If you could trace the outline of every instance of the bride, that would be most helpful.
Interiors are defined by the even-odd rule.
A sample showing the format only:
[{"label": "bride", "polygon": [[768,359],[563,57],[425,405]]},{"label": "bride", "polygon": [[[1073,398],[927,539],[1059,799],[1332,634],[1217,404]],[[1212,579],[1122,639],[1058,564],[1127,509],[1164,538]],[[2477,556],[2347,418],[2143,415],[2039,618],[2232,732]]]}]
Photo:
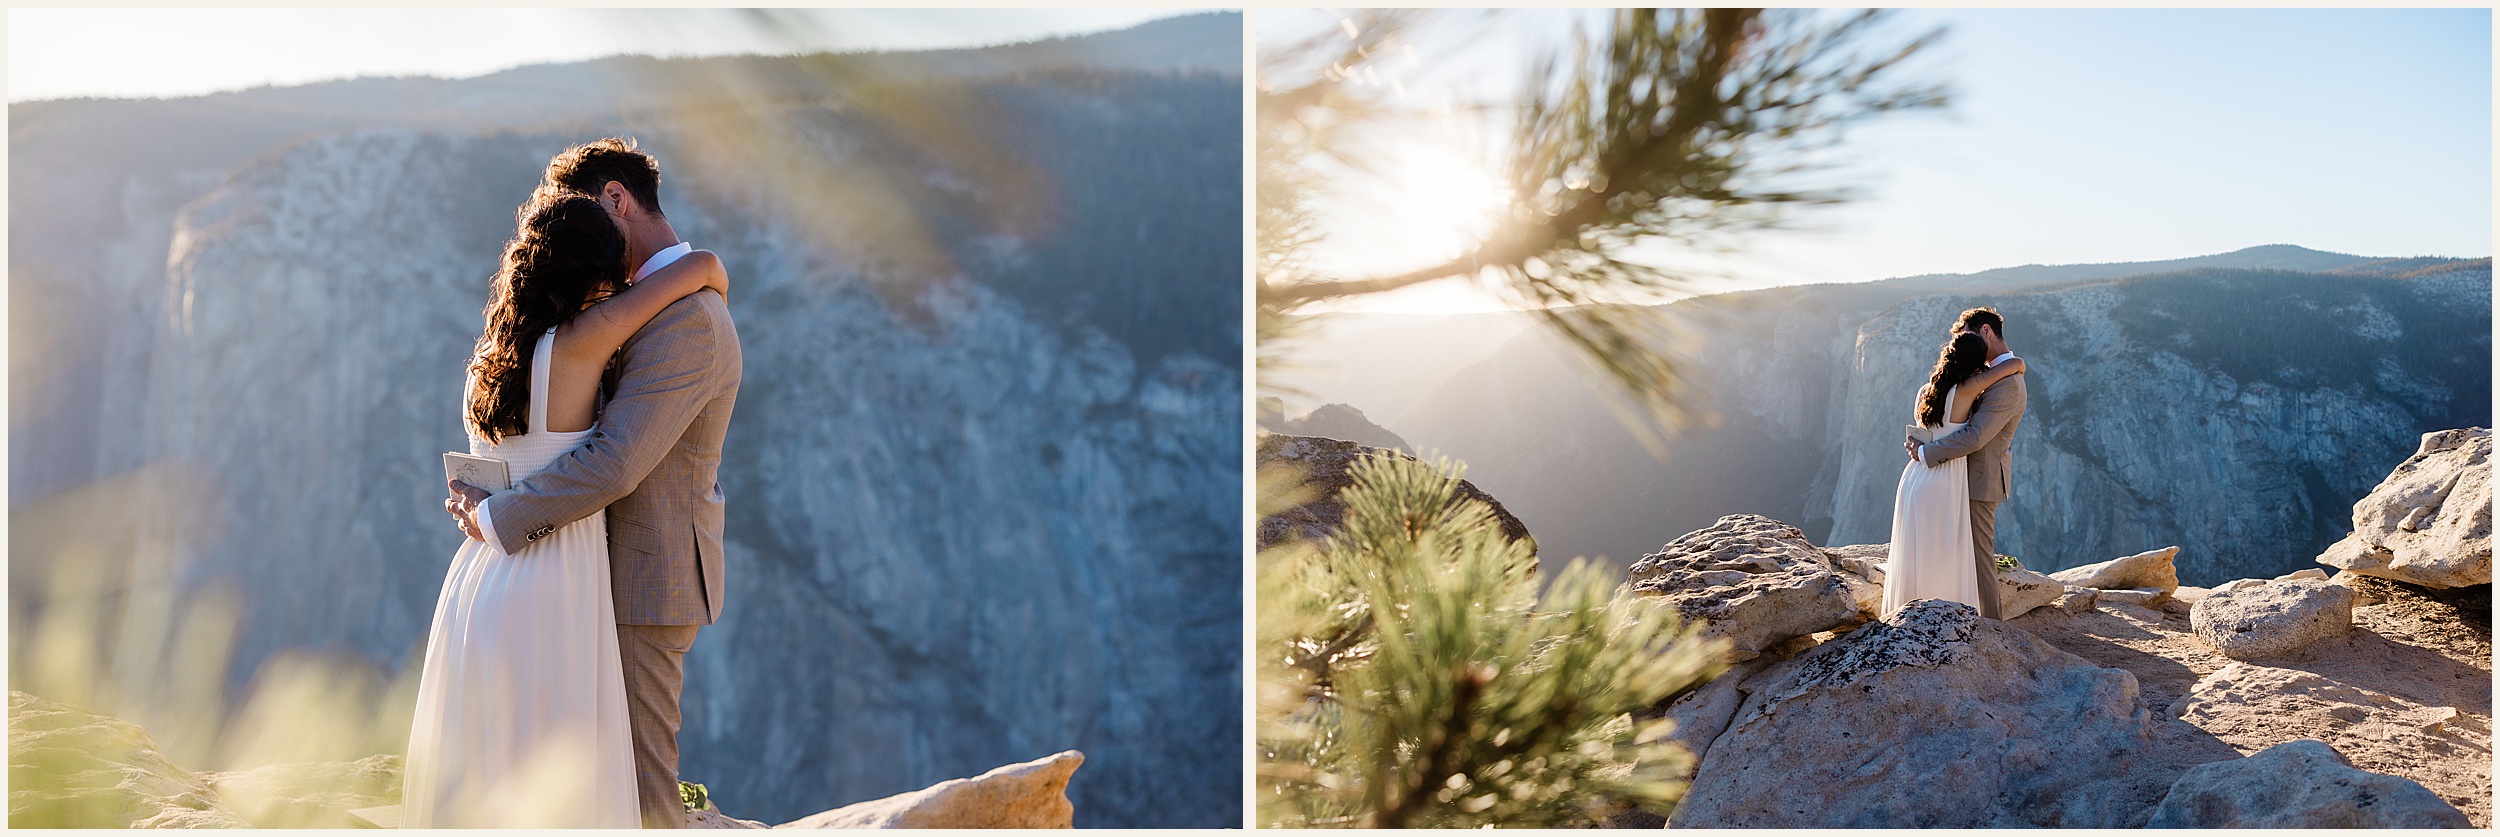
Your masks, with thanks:
[{"label": "bride", "polygon": [[[403,827],[494,826],[637,828],[641,823],[613,607],[604,513],[594,513],[513,554],[472,538],[457,550],[440,594],[425,653],[407,755],[401,818]],[[516,484],[592,436],[601,376],[611,354],[671,302],[707,288],[726,294],[727,278],[716,255],[698,250],[637,281],[628,280],[625,239],[596,199],[568,192],[543,192],[526,205],[491,286],[484,330],[469,364],[465,414],[472,454],[505,460]]]},{"label": "bride", "polygon": [[[1956,457],[1937,466],[1915,461],[1908,462],[1898,483],[1881,613],[1887,617],[1918,599],[1945,599],[1978,607],[1981,581],[1973,561],[1975,546],[1971,527],[1966,457]],[[1937,438],[1961,429],[1981,394],[1993,384],[2023,369],[2023,360],[2015,358],[1988,368],[1989,351],[1985,339],[1975,333],[1956,333],[1943,348],[1929,380],[1917,395],[1915,421]]]}]

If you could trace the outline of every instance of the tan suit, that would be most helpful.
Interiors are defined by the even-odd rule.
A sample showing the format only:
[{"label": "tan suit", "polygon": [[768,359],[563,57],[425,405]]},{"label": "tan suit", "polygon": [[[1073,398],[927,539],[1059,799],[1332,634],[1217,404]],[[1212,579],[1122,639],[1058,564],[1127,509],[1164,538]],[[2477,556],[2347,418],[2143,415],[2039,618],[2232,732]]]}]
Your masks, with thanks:
[{"label": "tan suit", "polygon": [[1921,460],[1933,466],[1965,455],[1970,460],[1966,466],[1977,571],[1980,575],[1981,616],[2001,619],[1994,556],[1995,516],[1998,505],[2008,497],[2010,488],[2010,447],[2028,402],[2024,373],[2016,373],[1991,386],[1975,403],[1964,427],[1919,448]]},{"label": "tan suit", "polygon": [[612,589],[637,765],[638,790],[645,827],[679,827],[684,823],[676,772],[684,657],[699,627],[716,621],[724,604],[724,498],[717,485],[717,469],[743,369],[740,348],[724,299],[704,290],[669,305],[622,346],[604,389],[611,393],[590,439],[519,484],[484,501],[495,533],[507,554],[603,507],[607,512]]}]

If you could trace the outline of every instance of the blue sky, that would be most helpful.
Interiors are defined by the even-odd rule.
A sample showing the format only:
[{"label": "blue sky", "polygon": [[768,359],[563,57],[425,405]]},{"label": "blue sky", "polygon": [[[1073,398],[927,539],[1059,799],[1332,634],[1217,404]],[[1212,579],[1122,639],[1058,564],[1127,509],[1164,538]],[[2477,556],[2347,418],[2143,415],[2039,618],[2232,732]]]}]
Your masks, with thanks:
[{"label": "blue sky", "polygon": [[[1904,34],[1942,24],[1951,32],[1918,69],[1951,84],[1958,95],[1949,113],[1900,116],[1853,133],[1849,153],[1867,198],[1847,207],[1797,215],[1799,230],[1759,235],[1740,259],[1688,257],[1679,261],[1729,273],[1729,286],[1868,280],[1929,272],[1965,272],[2018,264],[2129,261],[2186,257],[2275,243],[2378,256],[2491,255],[2491,35],[2489,10],[1986,10],[1905,10],[1895,22]],[[1399,184],[1330,209],[1363,245],[1334,248],[1322,258],[1353,273],[1391,272],[1448,254],[1451,205],[1475,204],[1448,183],[1484,183],[1503,130],[1461,125],[1445,131],[1419,130],[1388,176]],[[1391,74],[1417,102],[1454,90],[1492,99],[1515,82],[1525,55],[1568,34],[1575,11],[1534,11],[1475,28],[1460,26],[1418,35],[1420,59]],[[1455,283],[1370,302],[1361,309],[1429,311],[1488,308],[1491,299]],[[1261,43],[1335,24],[1329,12],[1261,13]],[[1410,212],[1369,198],[1401,195],[1424,207]]]},{"label": "blue sky", "polygon": [[994,44],[1117,28],[1198,9],[1029,9],[929,10],[816,9],[799,12],[815,25],[813,32],[772,34],[742,23],[735,12],[718,9],[441,9],[12,9],[8,11],[9,100],[94,96],[183,96],[269,84],[288,85],[367,75],[474,76],[525,64],[575,61],[616,54],[695,55],[874,49],[925,49]]}]

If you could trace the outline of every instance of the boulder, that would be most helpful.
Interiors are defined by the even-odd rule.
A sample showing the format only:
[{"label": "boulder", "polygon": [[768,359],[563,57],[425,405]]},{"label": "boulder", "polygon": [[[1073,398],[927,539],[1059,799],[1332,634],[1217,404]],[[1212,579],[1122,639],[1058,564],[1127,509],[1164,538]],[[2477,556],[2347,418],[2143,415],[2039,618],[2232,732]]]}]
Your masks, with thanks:
[{"label": "boulder", "polygon": [[2315,740],[2297,740],[2269,747],[2245,758],[2203,764],[2190,769],[2174,785],[2155,810],[2149,826],[2159,828],[2470,828],[2468,816],[2410,779],[2356,769],[2329,745]]},{"label": "boulder", "polygon": [[[1368,456],[1382,456],[1422,462],[1398,451],[1334,439],[1271,434],[1261,436],[1257,449],[1258,468],[1263,475],[1282,469],[1300,476],[1289,480],[1307,494],[1298,505],[1259,520],[1256,546],[1263,550],[1289,541],[1322,542],[1343,522],[1343,508],[1335,496],[1351,484],[1350,467]],[[1458,492],[1489,507],[1505,534],[1514,540],[1532,540],[1524,524],[1489,494],[1461,479]]]},{"label": "boulder", "polygon": [[1775,662],[1771,657],[1759,657],[1734,664],[1709,682],[1669,704],[1666,716],[1675,723],[1671,735],[1697,759],[1706,754],[1715,738],[1725,729],[1748,695],[1744,687],[1749,678]]},{"label": "boulder", "polygon": [[2049,575],[2025,568],[2017,567],[2012,569],[2000,569],[1995,574],[1999,589],[1999,600],[2002,618],[2011,619],[2037,608],[2054,604],[2064,593],[2065,585]]},{"label": "boulder", "polygon": [[2070,585],[2065,585],[2060,595],[2053,603],[2054,608],[2071,615],[2085,613],[2097,609],[2099,591],[2092,588]]},{"label": "boulder", "polygon": [[727,815],[714,808],[707,808],[688,812],[683,828],[690,829],[729,830],[740,829],[766,829],[771,827],[759,821],[741,819]]},{"label": "boulder", "polygon": [[1885,567],[1889,559],[1889,544],[1878,543],[1830,547],[1824,551],[1835,568],[1844,570],[1879,586],[1885,582]]},{"label": "boulder", "polygon": [[2157,588],[2134,588],[2132,589],[2109,589],[2097,591],[2097,603],[2134,605],[2139,607],[2158,608],[2170,594]]},{"label": "boulder", "polygon": [[2258,579],[2248,578],[2229,581],[2213,589],[2217,592],[2223,592],[2250,589],[2263,586],[2268,583],[2266,579]]},{"label": "boulder", "polygon": [[2312,567],[2300,569],[2285,575],[2279,576],[2274,579],[2278,581],[2287,580],[2327,580],[2330,576],[2322,569]]},{"label": "boulder", "polygon": [[1786,641],[1862,621],[1858,591],[1836,571],[1824,551],[1809,542],[1798,528],[1758,515],[1742,514],[1722,517],[1711,526],[1678,537],[1630,566],[1628,587],[1634,592],[1662,597],[1687,620],[1704,624],[1703,635],[1727,639],[1739,657],[1766,651]]},{"label": "boulder", "polygon": [[2355,607],[2364,607],[2379,604],[2384,600],[2376,593],[2378,587],[2372,581],[2378,581],[2375,577],[2362,575],[2346,570],[2339,570],[2328,579],[2330,583],[2352,589],[2355,594]]},{"label": "boulder", "polygon": [[2156,588],[2166,593],[2175,590],[2179,584],[2174,562],[2179,550],[2175,545],[2108,561],[2066,569],[2050,574],[2061,583],[2104,590],[2117,589]]},{"label": "boulder", "polygon": [[2468,428],[2425,433],[2418,450],[2353,507],[2353,532],[2318,556],[2317,562],[2345,570],[2441,589],[2491,583],[2491,537],[2493,496],[2490,483],[2492,439],[2488,428]]},{"label": "boulder", "polygon": [[404,760],[400,755],[384,754],[348,762],[274,764],[244,771],[201,773],[200,778],[216,792],[222,804],[259,828],[359,828],[357,810],[395,805],[399,803]]},{"label": "boulder", "polygon": [[1073,773],[1085,760],[1082,753],[1069,750],[1035,761],[1003,766],[973,778],[951,780],[917,791],[834,809],[780,825],[775,828],[1072,828],[1073,806],[1065,792]]},{"label": "boulder", "polygon": [[9,693],[9,826],[13,828],[245,828],[252,824],[216,804],[216,794],[204,781],[169,762],[142,728],[120,720],[14,691]]},{"label": "boulder", "polygon": [[2129,673],[2092,665],[2002,621],[1983,619],[1966,604],[1925,600],[1768,668],[1741,684],[1748,694],[1730,723],[1711,743],[1670,823],[1678,828],[1990,827],[1995,826],[2102,827],[2138,825],[2170,781],[2163,775],[2150,784],[2129,774],[2151,743],[2152,720]]},{"label": "boulder", "polygon": [[2258,659],[2286,654],[2349,631],[2354,597],[2352,589],[2322,580],[2279,580],[2254,588],[2214,592],[2196,603],[2190,613],[2190,627],[2201,638],[2225,655],[2237,659]]}]

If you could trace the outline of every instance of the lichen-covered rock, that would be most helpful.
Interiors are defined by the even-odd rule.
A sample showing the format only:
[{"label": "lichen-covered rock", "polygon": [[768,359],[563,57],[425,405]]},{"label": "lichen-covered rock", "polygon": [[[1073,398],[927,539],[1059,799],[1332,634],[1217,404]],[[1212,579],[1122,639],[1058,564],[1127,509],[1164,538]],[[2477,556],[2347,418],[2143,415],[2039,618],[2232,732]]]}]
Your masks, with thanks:
[{"label": "lichen-covered rock", "polygon": [[775,828],[1072,828],[1073,807],[1065,793],[1072,774],[1084,761],[1083,753],[1066,751],[1039,760],[1004,766],[972,778],[946,781],[922,790],[825,811]]},{"label": "lichen-covered rock", "polygon": [[2115,589],[2156,588],[2167,594],[2180,586],[2174,562],[2180,548],[2171,546],[2103,562],[2066,569],[2050,574],[2061,583],[2104,590]]},{"label": "lichen-covered rock", "polygon": [[2245,758],[2198,765],[2182,776],[2156,809],[2148,826],[2159,828],[2470,828],[2467,816],[2421,785],[2408,779],[2356,769],[2331,747],[2316,740],[2297,740],[2270,747]]},{"label": "lichen-covered rock", "polygon": [[2216,591],[2194,604],[2189,625],[2196,634],[2224,654],[2235,659],[2260,659],[2289,653],[2350,630],[2354,594],[2350,588],[2320,580],[2277,580],[2260,586],[2240,590]]},{"label": "lichen-covered rock", "polygon": [[20,692],[9,692],[9,827],[15,828],[244,828],[251,824],[216,805],[216,795],[202,780],[168,762],[145,731],[133,724]]},{"label": "lichen-covered rock", "polygon": [[1922,601],[1765,670],[1743,683],[1749,693],[1729,725],[1711,744],[1670,824],[1682,828],[1988,827],[1995,826],[2102,827],[2139,825],[2168,782],[2147,786],[2129,771],[2149,745],[2152,722],[2130,673],[2092,665],[2004,622],[1982,619],[1966,604]]},{"label": "lichen-covered rock", "polygon": [[[1351,484],[1350,468],[1369,455],[1420,461],[1401,452],[1337,439],[1269,434],[1258,440],[1257,465],[1263,474],[1280,467],[1299,475],[1294,481],[1305,495],[1302,503],[1276,514],[1258,520],[1257,547],[1263,550],[1289,541],[1321,542],[1336,530],[1343,520],[1343,508],[1335,496]],[[1510,539],[1534,542],[1524,524],[1491,495],[1462,479],[1459,484],[1459,494],[1486,504]]]},{"label": "lichen-covered rock", "polygon": [[2317,562],[2353,572],[2442,588],[2470,586],[2491,583],[2491,538],[2493,497],[2490,481],[2491,431],[2480,427],[2425,433],[2416,453],[2398,466],[2387,478],[2354,506],[2352,534],[2330,546]]},{"label": "lichen-covered rock", "polygon": [[1758,515],[1742,514],[1723,517],[1709,527],[1682,535],[1634,563],[1629,571],[1631,591],[1663,597],[1686,619],[1704,624],[1703,634],[1727,639],[1735,652],[1763,652],[1791,639],[1862,621],[1857,592],[1836,572],[1823,550],[1810,543],[1798,528]]}]

